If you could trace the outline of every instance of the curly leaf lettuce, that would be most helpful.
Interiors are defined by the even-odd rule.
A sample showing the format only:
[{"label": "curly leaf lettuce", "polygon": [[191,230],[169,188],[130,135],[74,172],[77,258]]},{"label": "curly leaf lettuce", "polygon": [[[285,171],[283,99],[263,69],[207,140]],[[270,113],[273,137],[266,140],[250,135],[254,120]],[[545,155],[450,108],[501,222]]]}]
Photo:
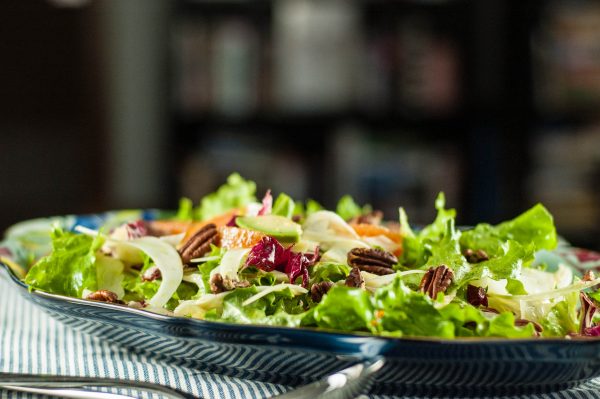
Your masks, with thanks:
[{"label": "curly leaf lettuce", "polygon": [[232,173],[227,179],[227,182],[214,192],[203,197],[198,208],[194,210],[194,218],[201,221],[206,220],[224,213],[229,210],[245,206],[257,200],[255,196],[256,190],[256,184],[252,181],[246,180],[236,173]]},{"label": "curly leaf lettuce", "polygon": [[443,192],[440,192],[435,201],[435,206],[437,213],[435,220],[432,223],[421,230],[418,235],[421,241],[426,242],[436,242],[440,240],[446,231],[448,223],[450,220],[454,221],[456,216],[456,209],[445,209],[445,196]]},{"label": "curly leaf lettuce", "polygon": [[465,260],[464,264],[454,269],[455,276],[454,285],[460,287],[473,280],[480,280],[487,277],[497,280],[506,279],[510,279],[510,290],[515,294],[524,292],[523,283],[519,284],[519,280],[522,268],[528,265],[534,259],[534,250],[532,245],[523,246],[516,241],[509,240],[501,245],[497,256],[486,261],[470,265]]},{"label": "curly leaf lettuce", "polygon": [[52,244],[52,251],[49,255],[42,258],[32,266],[24,280],[30,287],[52,293],[81,298],[85,290],[94,291],[98,289],[98,278],[96,266],[97,257],[96,252],[104,244],[104,239],[99,236],[95,238],[63,231],[62,229],[56,229],[51,232]]},{"label": "curly leaf lettuce", "polygon": [[292,217],[296,208],[295,202],[291,197],[284,193],[280,193],[274,203],[272,209],[272,215],[279,215],[288,218]]},{"label": "curly leaf lettuce", "polygon": [[288,288],[278,291],[272,292],[249,304],[244,305],[244,302],[258,293],[258,289],[254,286],[246,288],[239,288],[226,295],[222,304],[222,309],[214,309],[206,313],[205,318],[208,320],[214,320],[244,324],[282,325],[287,326],[299,326],[302,320],[304,311],[302,296],[295,296],[293,292]]},{"label": "curly leaf lettuce", "polygon": [[336,209],[336,213],[340,216],[345,220],[349,220],[353,218],[369,212],[372,210],[371,205],[365,205],[362,207],[359,206],[350,195],[344,195],[338,202]]},{"label": "curly leaf lettuce", "polygon": [[551,250],[555,248],[557,244],[557,235],[552,216],[543,205],[538,204],[514,219],[493,226],[485,223],[479,224],[472,230],[465,231],[461,237],[460,243],[462,248],[478,249],[482,249],[490,256],[497,256],[502,250],[502,244],[509,240],[515,241],[522,245],[528,245],[532,242],[536,250],[544,249]]},{"label": "curly leaf lettuce", "polygon": [[467,304],[453,303],[443,306],[442,301],[434,301],[426,295],[412,290],[404,284],[401,278],[397,277],[392,283],[376,290],[372,297],[364,290],[342,286],[334,286],[314,309],[312,315],[306,317],[305,321],[310,320],[315,326],[345,331],[368,331],[376,334],[398,336],[431,336],[443,338],[454,338],[458,336],[487,336],[513,338],[532,337],[535,333],[533,326],[529,324],[523,327],[514,326],[514,316],[508,312],[499,315],[483,314],[479,309]]}]

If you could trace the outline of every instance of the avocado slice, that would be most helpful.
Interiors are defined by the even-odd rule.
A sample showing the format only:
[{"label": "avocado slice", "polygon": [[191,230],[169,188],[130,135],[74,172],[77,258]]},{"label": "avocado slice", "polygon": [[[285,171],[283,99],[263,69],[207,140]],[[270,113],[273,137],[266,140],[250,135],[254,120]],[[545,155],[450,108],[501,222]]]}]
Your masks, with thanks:
[{"label": "avocado slice", "polygon": [[251,230],[259,231],[280,241],[285,242],[297,242],[302,234],[302,230],[300,225],[285,217],[277,215],[265,215],[263,216],[241,216],[236,218],[236,223],[239,227]]}]

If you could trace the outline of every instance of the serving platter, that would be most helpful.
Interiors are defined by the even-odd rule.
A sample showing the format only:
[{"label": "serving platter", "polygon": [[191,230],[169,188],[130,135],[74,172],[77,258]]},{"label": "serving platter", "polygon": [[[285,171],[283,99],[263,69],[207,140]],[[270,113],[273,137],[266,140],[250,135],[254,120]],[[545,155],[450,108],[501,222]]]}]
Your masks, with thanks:
[{"label": "serving platter", "polygon": [[[600,339],[462,339],[452,340],[378,337],[365,334],[350,334],[313,329],[231,324],[162,315],[120,305],[90,301],[56,295],[30,289],[21,279],[31,256],[40,256],[49,250],[49,239],[44,239],[52,225],[58,225],[67,230],[79,225],[95,229],[102,225],[117,225],[127,220],[160,218],[166,216],[162,211],[150,210],[109,212],[93,215],[68,216],[28,221],[14,226],[7,231],[5,240],[0,243],[0,275],[8,280],[15,293],[34,303],[56,319],[77,330],[135,350],[171,360],[186,366],[240,377],[293,385],[303,384],[362,360],[385,356],[386,364],[376,377],[373,393],[474,396],[491,393],[497,394],[538,393],[568,388],[600,375]],[[539,260],[549,264],[565,263],[580,271],[600,266],[600,255],[593,252],[561,245],[557,250],[538,254]]]}]

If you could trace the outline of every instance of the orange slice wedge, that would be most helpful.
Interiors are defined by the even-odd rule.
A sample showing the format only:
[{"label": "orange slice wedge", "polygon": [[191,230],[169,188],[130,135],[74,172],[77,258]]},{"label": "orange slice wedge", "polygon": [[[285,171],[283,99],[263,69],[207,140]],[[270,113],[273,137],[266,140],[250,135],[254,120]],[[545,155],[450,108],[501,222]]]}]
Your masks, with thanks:
[{"label": "orange slice wedge", "polygon": [[250,248],[257,244],[265,235],[257,231],[249,230],[236,227],[222,226],[218,228],[220,239],[220,243],[221,247],[229,249],[238,248]]},{"label": "orange slice wedge", "polygon": [[[363,223],[351,223],[350,225],[360,237],[373,237],[382,235],[388,238],[392,241],[402,246],[403,236],[398,232],[393,231],[383,226]],[[394,255],[399,255],[403,252],[401,246],[398,250],[394,251]]]}]

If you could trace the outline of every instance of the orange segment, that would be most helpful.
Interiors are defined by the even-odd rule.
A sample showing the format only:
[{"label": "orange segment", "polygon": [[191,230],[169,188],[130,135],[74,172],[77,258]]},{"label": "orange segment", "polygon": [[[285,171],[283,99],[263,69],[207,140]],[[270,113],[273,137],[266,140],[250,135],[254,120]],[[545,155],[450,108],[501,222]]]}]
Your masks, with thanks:
[{"label": "orange segment", "polygon": [[161,235],[179,234],[186,231],[189,227],[191,223],[190,221],[168,220],[154,220],[148,222],[149,227],[151,231],[157,232]]},{"label": "orange segment", "polygon": [[229,249],[236,248],[247,248],[252,247],[258,243],[265,235],[256,231],[239,228],[237,227],[222,226],[218,228],[220,239],[221,247]]},{"label": "orange segment", "polygon": [[[401,245],[403,240],[402,235],[398,232],[392,231],[384,226],[362,223],[351,223],[350,225],[360,237],[373,237],[382,235],[388,238],[392,241],[396,243]],[[397,255],[401,254],[403,248],[399,248],[398,250],[394,251],[394,254]]]},{"label": "orange segment", "polygon": [[387,237],[391,240],[397,243],[402,243],[402,237],[400,233],[392,231],[387,228],[383,226],[370,224],[360,223],[352,223],[351,226],[359,236],[364,236],[371,237],[376,236],[383,235]]},{"label": "orange segment", "polygon": [[186,233],[184,237],[181,242],[186,242],[192,236],[200,229],[204,226],[211,223],[215,224],[218,227],[225,226],[231,219],[235,214],[240,215],[241,211],[238,209],[233,209],[223,214],[219,215],[207,220],[195,222],[192,222],[185,231]]}]

